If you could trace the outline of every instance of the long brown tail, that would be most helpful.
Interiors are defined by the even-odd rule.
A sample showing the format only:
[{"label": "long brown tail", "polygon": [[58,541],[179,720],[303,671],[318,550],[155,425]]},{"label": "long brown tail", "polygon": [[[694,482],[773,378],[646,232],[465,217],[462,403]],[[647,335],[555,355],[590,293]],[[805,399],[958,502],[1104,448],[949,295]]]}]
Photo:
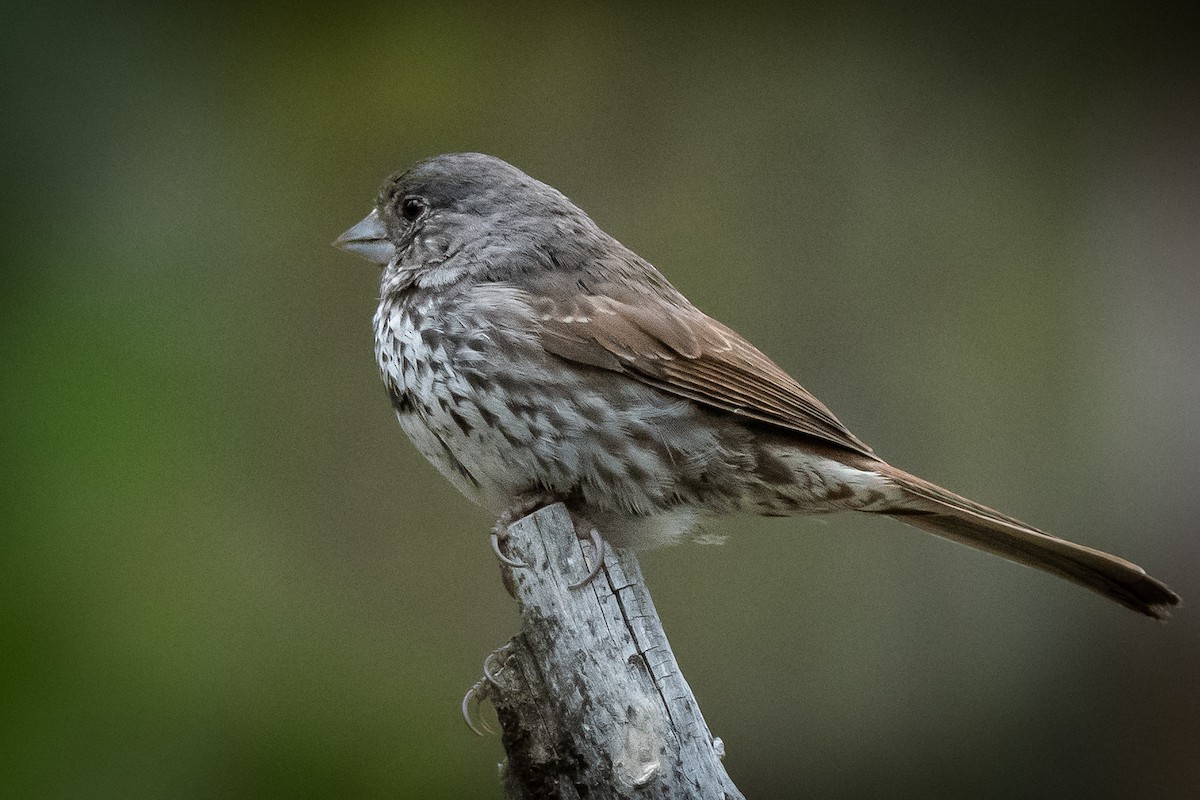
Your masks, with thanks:
[{"label": "long brown tail", "polygon": [[911,508],[886,513],[905,523],[923,530],[1061,577],[1098,593],[1133,610],[1161,620],[1167,618],[1169,608],[1179,604],[1180,598],[1165,585],[1136,565],[1112,555],[1060,539],[896,468],[888,466],[881,471],[912,498]]}]

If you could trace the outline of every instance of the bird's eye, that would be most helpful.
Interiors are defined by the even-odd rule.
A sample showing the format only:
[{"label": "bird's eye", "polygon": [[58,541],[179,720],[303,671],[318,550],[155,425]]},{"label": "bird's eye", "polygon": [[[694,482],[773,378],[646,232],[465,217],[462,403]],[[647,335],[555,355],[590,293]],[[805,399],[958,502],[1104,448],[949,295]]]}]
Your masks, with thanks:
[{"label": "bird's eye", "polygon": [[415,197],[408,197],[403,200],[400,207],[401,214],[407,221],[414,221],[420,217],[427,207],[426,203],[423,199]]}]

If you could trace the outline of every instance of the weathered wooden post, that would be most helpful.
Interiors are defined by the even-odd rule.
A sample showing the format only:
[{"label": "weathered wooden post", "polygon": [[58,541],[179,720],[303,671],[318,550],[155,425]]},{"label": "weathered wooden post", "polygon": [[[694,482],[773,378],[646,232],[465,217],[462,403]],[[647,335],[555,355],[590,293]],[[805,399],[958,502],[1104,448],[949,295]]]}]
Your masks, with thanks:
[{"label": "weathered wooden post", "polygon": [[501,567],[520,608],[523,629],[490,660],[476,694],[491,701],[497,710],[507,760],[503,767],[504,790],[510,800],[541,798],[612,798],[745,800],[722,767],[723,743],[711,735],[694,697],[675,660],[633,552],[606,547],[605,564],[596,579],[580,589],[567,588],[588,572],[596,557],[590,542],[578,540],[567,509],[556,503],[513,524],[505,544],[508,554],[530,565],[526,568]]}]

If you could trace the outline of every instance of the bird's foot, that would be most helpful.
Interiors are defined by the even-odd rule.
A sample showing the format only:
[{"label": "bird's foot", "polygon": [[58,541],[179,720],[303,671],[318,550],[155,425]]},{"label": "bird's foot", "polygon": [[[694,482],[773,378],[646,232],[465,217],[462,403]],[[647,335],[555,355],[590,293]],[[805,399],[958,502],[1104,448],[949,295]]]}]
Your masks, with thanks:
[{"label": "bird's foot", "polygon": [[556,501],[548,495],[534,492],[518,495],[498,518],[493,526],[489,537],[492,549],[499,561],[507,566],[515,568],[527,568],[531,565],[506,555],[501,548],[501,543],[509,538],[508,526],[537,510]]},{"label": "bird's foot", "polygon": [[510,535],[507,526],[501,526],[499,522],[493,527],[489,537],[492,549],[498,560],[502,563],[510,567],[517,568],[528,568],[530,565],[524,562],[511,558],[504,553],[501,548],[501,541],[508,539]]},{"label": "bird's foot", "polygon": [[[588,574],[581,580],[568,586],[572,590],[582,588],[588,585],[597,577],[604,566],[605,560],[605,543],[597,528],[585,519],[572,515],[572,520],[575,525],[577,537],[582,540],[586,540],[591,543],[593,551],[593,564]],[[587,533],[581,531],[586,529]]]},{"label": "bird's foot", "polygon": [[502,682],[499,676],[507,667],[508,661],[513,652],[514,647],[511,641],[490,653],[484,660],[482,667],[483,676],[486,681],[497,689],[503,691],[507,689],[506,685]]},{"label": "bird's foot", "polygon": [[[464,695],[461,704],[461,713],[467,725],[473,733],[481,737],[489,733],[496,733],[478,716],[481,702],[486,698],[487,684],[481,679],[473,684]],[[478,718],[478,725],[475,723]]]},{"label": "bird's foot", "polygon": [[[520,495],[514,499],[511,505],[497,520],[493,526],[489,537],[493,552],[501,563],[513,568],[527,568],[531,565],[512,557],[504,552],[502,545],[510,537],[509,526],[533,512],[558,501],[548,494],[534,492]],[[579,581],[568,585],[573,590],[589,585],[597,577],[604,566],[605,552],[605,543],[597,528],[587,520],[571,512],[571,518],[578,538],[591,542],[593,554],[593,563],[587,575]]]},{"label": "bird's foot", "polygon": [[499,677],[505,670],[513,649],[512,643],[508,642],[489,654],[484,660],[482,667],[483,677],[472,685],[465,694],[461,703],[461,712],[468,727],[476,734],[482,736],[486,733],[495,733],[486,723],[480,714],[482,702],[489,699],[490,692],[494,690],[504,691],[507,687]]}]

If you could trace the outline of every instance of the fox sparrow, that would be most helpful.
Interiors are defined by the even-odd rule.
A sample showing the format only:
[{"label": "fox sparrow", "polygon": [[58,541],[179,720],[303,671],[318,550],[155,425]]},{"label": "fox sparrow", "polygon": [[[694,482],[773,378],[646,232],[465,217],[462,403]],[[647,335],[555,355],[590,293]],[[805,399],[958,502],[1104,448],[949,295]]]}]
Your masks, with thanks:
[{"label": "fox sparrow", "polygon": [[385,181],[373,212],[339,238],[336,244],[382,265],[381,298],[374,320],[375,350],[382,378],[401,425],[421,453],[461,492],[506,522],[549,502],[561,501],[616,546],[651,547],[683,539],[705,515],[792,515],[852,511],[889,515],[904,523],[1073,581],[1145,615],[1161,618],[1180,598],[1133,563],[1093,549],[1067,542],[889,465],[838,421],[829,409],[744,338],[694,307],[658,270],[606,233],[560,192],[490,155],[463,153],[431,158]]}]

